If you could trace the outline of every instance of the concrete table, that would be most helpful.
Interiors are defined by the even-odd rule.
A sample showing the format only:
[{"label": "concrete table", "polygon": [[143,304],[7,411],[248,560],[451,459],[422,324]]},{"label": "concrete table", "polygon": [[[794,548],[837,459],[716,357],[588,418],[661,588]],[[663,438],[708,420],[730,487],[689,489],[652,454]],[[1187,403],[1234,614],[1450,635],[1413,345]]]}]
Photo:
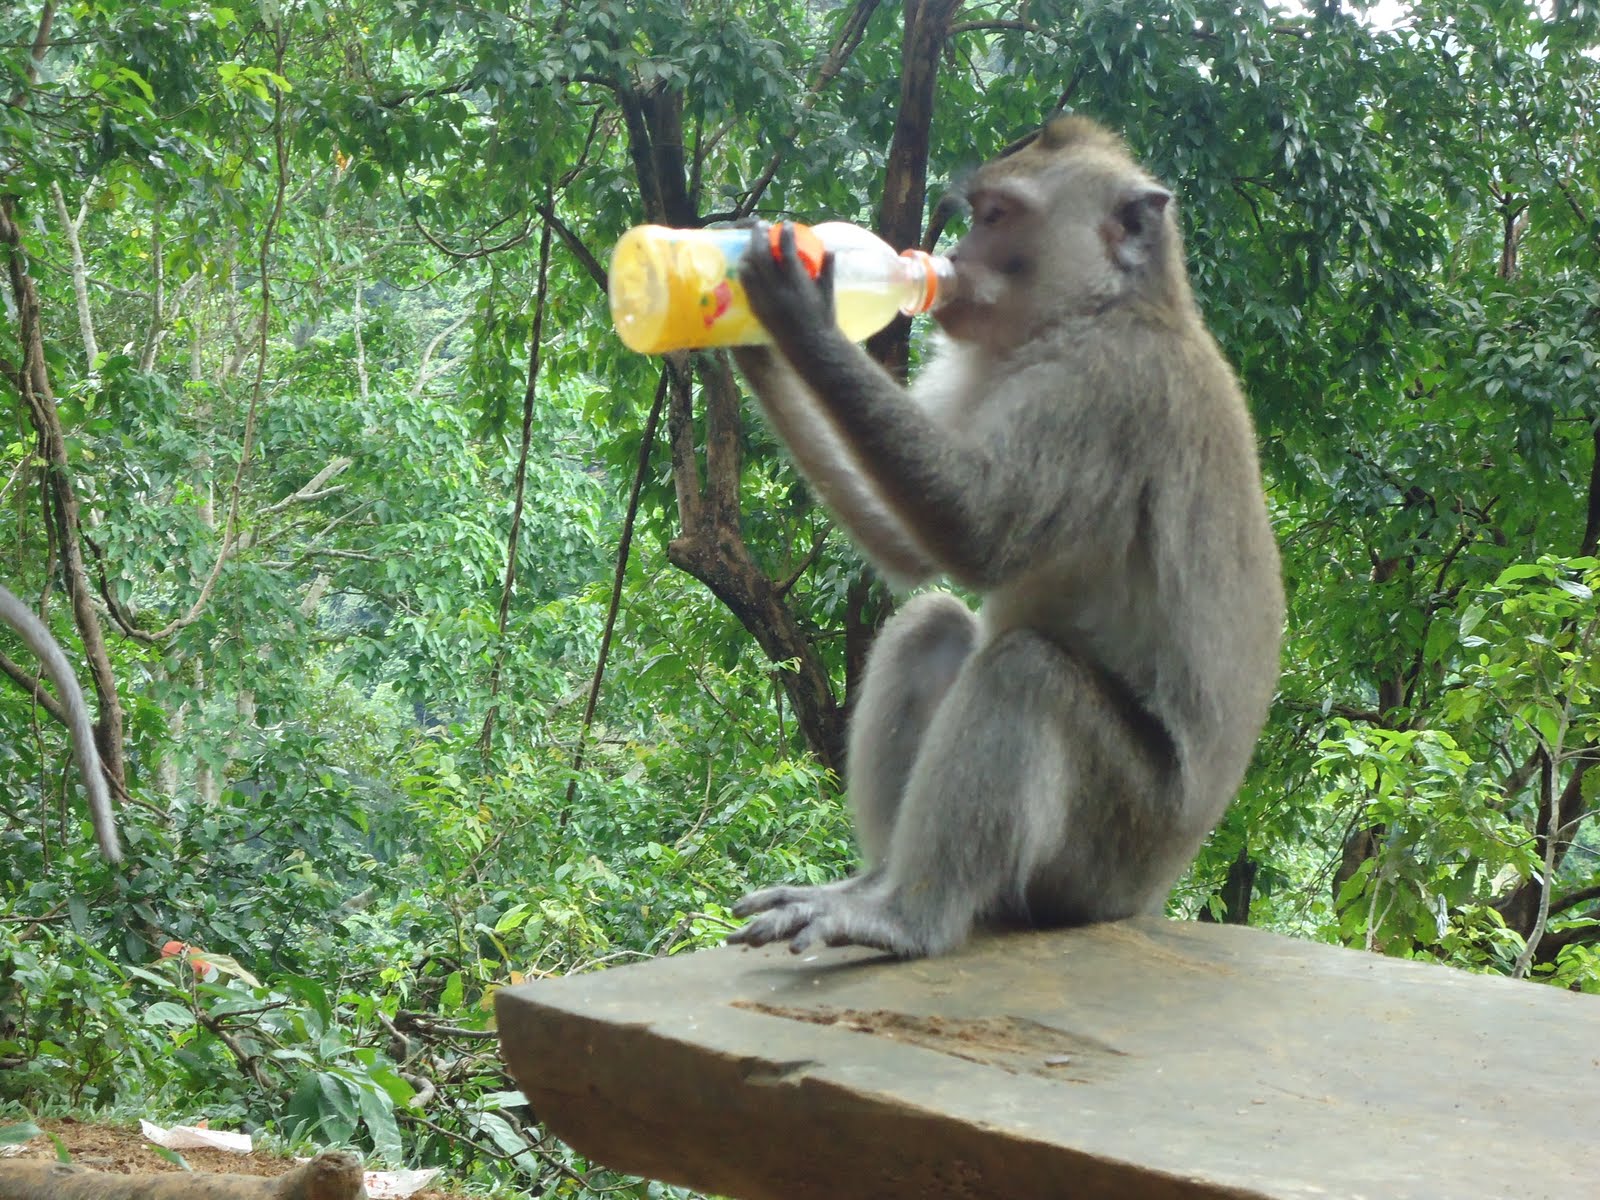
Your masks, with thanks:
[{"label": "concrete table", "polygon": [[582,1153],[613,1168],[747,1200],[1025,1200],[1029,1198],[1362,1197],[1367,1198],[1600,1197],[1600,999],[1231,927],[1145,919],[1086,929],[989,937],[945,958],[905,963],[853,948],[793,956],[784,949],[708,951],[502,990],[496,1003],[505,1058],[539,1118]]}]

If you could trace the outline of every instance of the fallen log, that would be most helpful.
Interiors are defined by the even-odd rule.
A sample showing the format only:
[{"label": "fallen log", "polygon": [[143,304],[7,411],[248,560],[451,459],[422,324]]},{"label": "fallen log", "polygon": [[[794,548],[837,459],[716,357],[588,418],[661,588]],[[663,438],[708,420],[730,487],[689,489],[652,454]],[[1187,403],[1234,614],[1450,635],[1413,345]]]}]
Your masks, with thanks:
[{"label": "fallen log", "polygon": [[275,1177],[213,1173],[171,1172],[132,1175],[96,1171],[72,1164],[0,1160],[0,1200],[367,1200],[361,1160],[346,1152],[324,1152],[302,1165]]}]

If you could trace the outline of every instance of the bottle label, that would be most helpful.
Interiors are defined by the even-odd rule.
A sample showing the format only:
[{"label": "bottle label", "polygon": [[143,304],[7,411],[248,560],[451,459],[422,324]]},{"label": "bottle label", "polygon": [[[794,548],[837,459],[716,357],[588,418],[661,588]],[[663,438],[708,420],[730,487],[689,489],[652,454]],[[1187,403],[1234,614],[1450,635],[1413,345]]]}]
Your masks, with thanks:
[{"label": "bottle label", "polygon": [[647,353],[743,344],[758,340],[762,331],[750,311],[736,273],[738,260],[749,242],[749,230],[672,230],[656,226],[630,232],[619,245],[611,267],[611,303],[614,322],[629,347]]}]

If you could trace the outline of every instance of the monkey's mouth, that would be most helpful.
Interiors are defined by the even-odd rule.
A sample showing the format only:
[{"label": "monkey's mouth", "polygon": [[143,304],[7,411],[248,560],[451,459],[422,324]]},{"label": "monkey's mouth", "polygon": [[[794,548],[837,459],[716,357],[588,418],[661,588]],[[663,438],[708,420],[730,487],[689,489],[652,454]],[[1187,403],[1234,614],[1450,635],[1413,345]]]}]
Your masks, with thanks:
[{"label": "monkey's mouth", "polygon": [[953,275],[948,296],[935,311],[935,317],[946,311],[959,308],[980,309],[991,307],[998,302],[1003,292],[1004,281],[998,273],[975,264],[952,259]]},{"label": "monkey's mouth", "polygon": [[949,292],[931,314],[938,326],[949,336],[958,339],[981,334],[981,323],[998,302],[1003,292],[1003,282],[990,271],[970,266],[964,270],[958,262]]}]

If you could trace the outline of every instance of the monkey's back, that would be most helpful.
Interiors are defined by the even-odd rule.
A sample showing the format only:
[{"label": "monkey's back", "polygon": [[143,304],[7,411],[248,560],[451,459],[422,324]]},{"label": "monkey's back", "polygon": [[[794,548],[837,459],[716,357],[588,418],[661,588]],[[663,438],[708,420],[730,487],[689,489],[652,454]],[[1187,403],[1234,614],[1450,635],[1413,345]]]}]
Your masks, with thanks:
[{"label": "monkey's back", "polygon": [[[1188,799],[1183,811],[1200,835],[1209,830],[1239,785],[1275,689],[1284,608],[1278,556],[1265,503],[1251,420],[1233,373],[1200,322],[1142,323],[1132,313],[1109,338],[1104,320],[1096,321],[1093,337],[1062,336],[1047,346],[1035,345],[970,419],[969,435],[982,439],[989,424],[1012,439],[990,451],[1034,479],[1073,465],[1043,512],[1013,514],[1044,552],[988,590],[981,618],[986,638],[1017,627],[1035,628],[1104,666],[1161,722],[1175,742]],[[1051,395],[1034,394],[1041,379],[1055,384]],[[1019,419],[1013,409],[1039,408],[1038,415]],[[1092,496],[1093,511],[1073,511]]]},{"label": "monkey's back", "polygon": [[1163,681],[1161,703],[1176,724],[1190,730],[1191,771],[1197,787],[1213,795],[1217,816],[1236,791],[1246,769],[1276,688],[1285,607],[1279,555],[1267,508],[1252,421],[1235,377],[1209,333],[1197,326],[1183,344],[1185,353],[1175,360],[1169,387],[1180,388],[1191,403],[1176,407],[1174,434],[1195,458],[1193,468],[1168,500],[1172,508],[1163,527],[1172,577],[1162,582],[1175,611],[1189,617],[1174,630],[1189,677]]}]

